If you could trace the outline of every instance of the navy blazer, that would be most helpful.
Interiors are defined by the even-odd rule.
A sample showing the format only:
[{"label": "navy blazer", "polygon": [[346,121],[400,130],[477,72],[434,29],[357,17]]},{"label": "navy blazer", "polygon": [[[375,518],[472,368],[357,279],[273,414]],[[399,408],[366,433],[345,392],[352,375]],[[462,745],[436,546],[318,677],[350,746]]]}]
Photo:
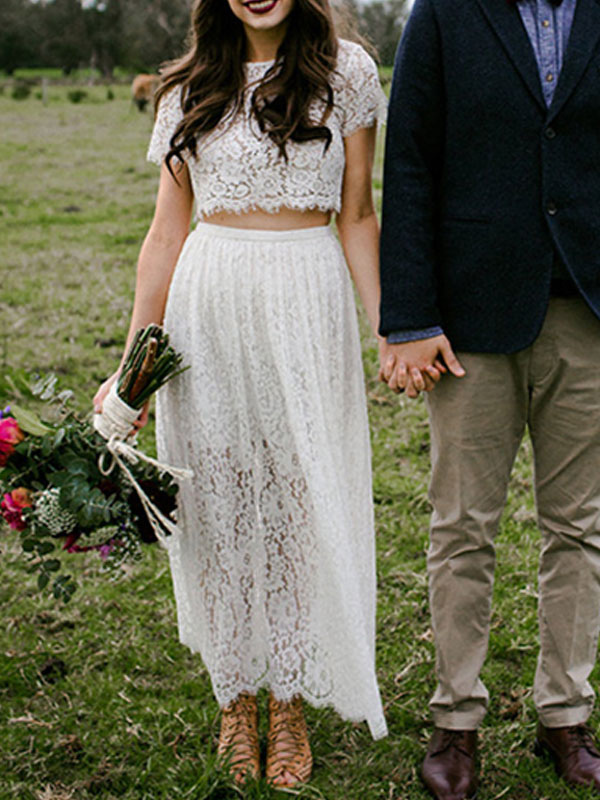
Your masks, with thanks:
[{"label": "navy blazer", "polygon": [[553,257],[556,249],[592,310],[600,317],[600,0],[579,0],[562,69],[550,109],[545,106],[535,56],[517,8],[505,0],[417,0],[398,49],[394,69],[387,134],[382,225],[381,271],[382,293],[380,333],[441,325],[455,349],[474,352],[511,353],[530,345],[540,331],[548,304]]}]

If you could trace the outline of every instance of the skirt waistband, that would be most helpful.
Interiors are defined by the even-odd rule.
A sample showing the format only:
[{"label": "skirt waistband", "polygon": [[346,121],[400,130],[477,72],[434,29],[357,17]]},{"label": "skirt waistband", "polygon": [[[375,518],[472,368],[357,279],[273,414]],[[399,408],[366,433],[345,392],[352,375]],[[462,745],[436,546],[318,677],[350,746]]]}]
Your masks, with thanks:
[{"label": "skirt waistband", "polygon": [[250,241],[270,241],[270,242],[311,240],[334,236],[331,226],[317,226],[298,229],[276,230],[250,229],[225,226],[202,222],[198,222],[192,232],[192,236],[199,235],[214,238],[234,239]]}]

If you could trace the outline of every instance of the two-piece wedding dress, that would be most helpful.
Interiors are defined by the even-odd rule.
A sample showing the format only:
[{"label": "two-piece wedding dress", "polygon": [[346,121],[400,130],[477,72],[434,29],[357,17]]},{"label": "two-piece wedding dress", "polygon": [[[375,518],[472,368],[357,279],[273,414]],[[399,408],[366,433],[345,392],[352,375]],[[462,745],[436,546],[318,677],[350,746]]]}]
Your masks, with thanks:
[{"label": "two-piece wedding dress", "polygon": [[[288,144],[286,162],[249,113],[252,90],[274,63],[246,63],[247,88],[244,108],[199,140],[197,157],[187,159],[199,222],[185,242],[170,287],[164,322],[173,344],[191,368],[160,391],[157,404],[157,444],[161,460],[193,469],[195,478],[181,485],[178,515],[181,532],[168,543],[181,641],[203,656],[218,701],[223,707],[243,692],[253,693],[265,685],[282,701],[299,694],[315,706],[330,705],[346,719],[367,721],[374,737],[384,736],[386,727],[375,674],[375,573],[369,437],[359,336],[351,280],[341,249],[330,227],[280,231],[249,230],[206,224],[201,220],[218,211],[301,209],[339,211],[344,164],[344,137],[375,122],[385,104],[375,64],[359,45],[341,40],[336,71],[331,77],[335,106],[326,123],[333,137],[326,151],[323,140]],[[182,114],[179,87],[162,97],[147,158],[161,165]],[[322,112],[318,101],[313,109],[317,120]]]}]

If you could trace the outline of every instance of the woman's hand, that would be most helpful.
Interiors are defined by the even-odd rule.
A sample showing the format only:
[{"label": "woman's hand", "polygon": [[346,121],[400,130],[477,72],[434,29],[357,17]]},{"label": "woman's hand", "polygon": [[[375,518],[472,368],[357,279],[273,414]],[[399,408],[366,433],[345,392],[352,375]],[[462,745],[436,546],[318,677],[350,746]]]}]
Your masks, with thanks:
[{"label": "woman's hand", "polygon": [[[117,380],[120,374],[119,369],[105,381],[101,385],[93,400],[94,408],[94,413],[100,414],[102,412],[104,400]],[[133,424],[133,433],[136,433],[140,430],[148,423],[149,415],[149,409],[150,401],[147,401],[142,408],[138,417]]]},{"label": "woman's hand", "polygon": [[136,433],[144,427],[148,423],[149,415],[149,409],[150,401],[148,400],[144,405],[141,410],[140,415],[133,424],[133,428]]},{"label": "woman's hand", "polygon": [[384,382],[387,384],[394,371],[396,362],[396,357],[392,348],[388,343],[386,338],[377,334],[377,339],[378,343],[380,367],[378,377],[379,381]]},{"label": "woman's hand", "polygon": [[423,339],[388,345],[379,375],[379,379],[387,383],[390,389],[397,393],[405,392],[409,398],[416,398],[420,392],[433,390],[443,375],[449,372],[461,379],[466,373],[444,334]]},{"label": "woman's hand", "polygon": [[94,411],[97,414],[102,413],[103,405],[105,399],[113,385],[118,379],[120,373],[118,369],[114,374],[110,376],[107,380],[103,382],[93,399]]}]

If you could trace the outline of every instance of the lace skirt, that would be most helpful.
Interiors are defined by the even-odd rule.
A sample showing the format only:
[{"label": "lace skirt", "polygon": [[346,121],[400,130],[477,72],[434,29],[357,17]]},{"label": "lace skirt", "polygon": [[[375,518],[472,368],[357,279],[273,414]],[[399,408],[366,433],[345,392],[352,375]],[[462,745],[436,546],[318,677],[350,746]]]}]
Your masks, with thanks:
[{"label": "lace skirt", "polygon": [[367,720],[374,738],[387,733],[374,669],[375,573],[369,437],[359,336],[351,282],[339,243],[328,227],[290,231],[249,231],[200,223],[186,241],[173,276],[164,320],[173,344],[191,368],[160,391],[157,404],[157,440],[160,459],[194,469],[195,479],[181,486],[178,511],[181,533],[168,544],[181,641],[204,658],[218,702],[222,707],[242,693],[268,687],[282,701],[300,693],[312,706],[332,706],[345,720]]}]

